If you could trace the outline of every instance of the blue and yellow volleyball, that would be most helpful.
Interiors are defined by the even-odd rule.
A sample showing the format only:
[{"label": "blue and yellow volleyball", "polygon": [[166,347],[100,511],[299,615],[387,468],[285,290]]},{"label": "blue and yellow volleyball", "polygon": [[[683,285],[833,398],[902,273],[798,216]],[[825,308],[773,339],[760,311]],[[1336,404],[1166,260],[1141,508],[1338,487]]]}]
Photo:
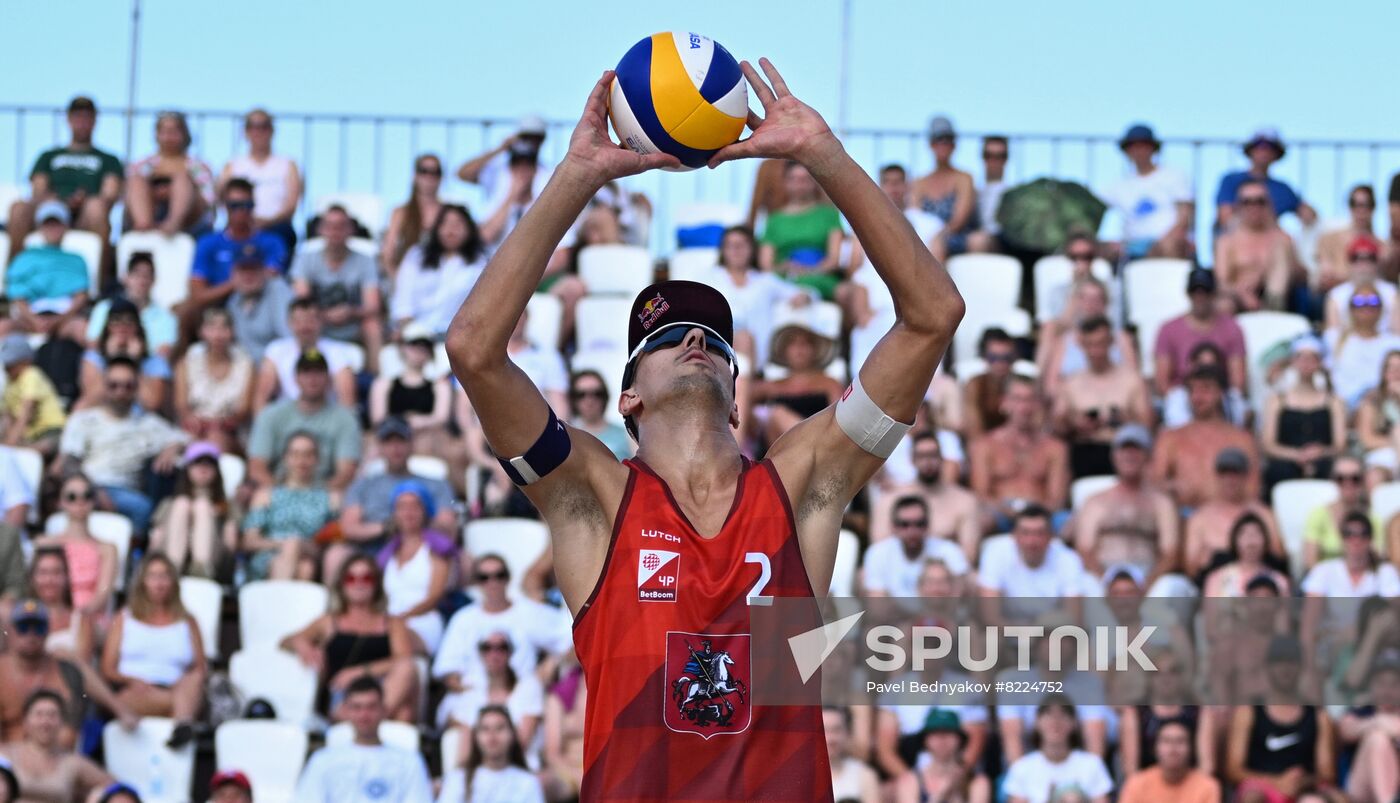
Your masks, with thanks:
[{"label": "blue and yellow volleyball", "polygon": [[611,89],[609,112],[614,131],[625,146],[640,153],[664,152],[678,158],[686,170],[704,166],[717,150],[740,139],[748,113],[747,87],[737,60],[721,45],[708,37],[688,32],[662,32],[642,40],[628,50],[619,63]]}]

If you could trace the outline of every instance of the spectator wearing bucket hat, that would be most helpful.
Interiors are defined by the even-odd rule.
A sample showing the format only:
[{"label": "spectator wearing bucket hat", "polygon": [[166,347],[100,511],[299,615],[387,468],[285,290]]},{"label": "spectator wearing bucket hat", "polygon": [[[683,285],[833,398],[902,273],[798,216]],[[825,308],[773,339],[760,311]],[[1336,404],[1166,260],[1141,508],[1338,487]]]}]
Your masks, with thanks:
[{"label": "spectator wearing bucket hat", "polygon": [[1270,175],[1270,167],[1286,155],[1286,146],[1276,128],[1264,127],[1255,131],[1243,145],[1243,152],[1251,164],[1247,170],[1228,173],[1222,178],[1216,194],[1217,216],[1216,231],[1228,230],[1235,222],[1237,195],[1241,184],[1252,179],[1263,183],[1272,202],[1275,215],[1279,217],[1293,212],[1305,226],[1311,226],[1317,219],[1317,213],[1289,184]]},{"label": "spectator wearing bucket hat", "polygon": [[37,245],[26,248],[14,258],[5,273],[4,290],[13,303],[21,324],[32,331],[46,331],[36,319],[37,307],[50,308],[61,315],[85,307],[90,289],[88,265],[80,255],[62,249],[62,241],[71,224],[71,214],[62,201],[50,200],[39,205],[34,216],[42,239]]},{"label": "spectator wearing bucket hat", "polygon": [[35,365],[35,352],[25,335],[13,333],[0,342],[0,363],[5,370],[6,383],[0,402],[0,419],[4,421],[3,444],[9,446],[20,446],[36,449],[47,458],[51,458],[57,447],[59,438],[67,420],[62,404],[52,383],[44,372]]},{"label": "spectator wearing bucket hat", "polygon": [[919,754],[912,771],[901,776],[895,781],[895,799],[900,801],[911,800],[991,800],[991,786],[988,778],[975,767],[968,767],[962,761],[961,752],[969,737],[962,729],[959,714],[948,708],[933,708],[928,713],[921,732],[922,738]]},{"label": "spectator wearing bucket hat", "polygon": [[836,341],[839,336],[839,322],[830,305],[783,309],[771,337],[770,362],[787,372],[781,379],[757,382],[754,387],[753,403],[766,405],[766,422],[762,433],[766,441],[770,444],[793,426],[834,403],[844,389],[842,382],[824,372],[836,355]]},{"label": "spectator wearing bucket hat", "polygon": [[1193,255],[1192,228],[1194,217],[1194,190],[1187,176],[1176,169],[1158,164],[1156,158],[1162,144],[1150,126],[1138,122],[1129,127],[1118,144],[1131,166],[1131,173],[1107,188],[1101,195],[1121,216],[1123,225],[1120,245],[1124,258],[1133,259],[1148,257],[1189,258]]}]

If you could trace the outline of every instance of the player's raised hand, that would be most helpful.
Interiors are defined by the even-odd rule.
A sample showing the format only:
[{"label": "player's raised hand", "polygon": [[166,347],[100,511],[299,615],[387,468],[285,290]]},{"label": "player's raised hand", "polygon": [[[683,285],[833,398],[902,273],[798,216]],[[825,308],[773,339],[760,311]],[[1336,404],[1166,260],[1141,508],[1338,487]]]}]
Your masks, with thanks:
[{"label": "player's raised hand", "polygon": [[783,78],[769,60],[761,57],[759,64],[767,78],[767,82],[748,61],[741,62],[741,70],[762,105],[764,114],[761,118],[753,111],[748,112],[748,125],[753,133],[747,138],[719,150],[710,160],[709,166],[714,167],[724,162],[741,158],[785,158],[809,164],[812,159],[833,145],[839,145],[829,126],[819,113],[792,95]]},{"label": "player's raised hand", "polygon": [[673,156],[661,153],[643,154],[624,148],[613,142],[608,132],[607,97],[614,75],[612,70],[604,72],[590,94],[582,116],[571,137],[566,159],[573,162],[600,186],[608,181],[657,168],[680,167],[680,162]]}]

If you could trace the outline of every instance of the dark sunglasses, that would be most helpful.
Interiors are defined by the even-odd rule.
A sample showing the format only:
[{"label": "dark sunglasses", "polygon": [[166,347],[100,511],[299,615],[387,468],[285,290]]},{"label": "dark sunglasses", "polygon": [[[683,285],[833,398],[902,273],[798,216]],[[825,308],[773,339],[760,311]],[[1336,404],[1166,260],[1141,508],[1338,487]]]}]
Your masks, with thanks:
[{"label": "dark sunglasses", "polygon": [[1252,196],[1250,197],[1245,197],[1238,200],[1238,204],[1242,206],[1264,206],[1267,202],[1268,199],[1264,197]]},{"label": "dark sunglasses", "polygon": [[509,578],[509,573],[505,569],[494,573],[478,572],[476,575],[476,580],[481,583],[492,581],[506,582]]},{"label": "dark sunglasses", "polygon": [[1372,294],[1352,296],[1350,303],[1351,307],[1356,308],[1377,308],[1381,306],[1381,300],[1379,295]]},{"label": "dark sunglasses", "polygon": [[983,151],[982,158],[986,161],[994,161],[992,160],[1003,161],[1008,158],[1008,152],[1001,152]]},{"label": "dark sunglasses", "polygon": [[607,392],[603,389],[581,389],[572,391],[571,395],[574,400],[582,400],[588,398],[607,399]]},{"label": "dark sunglasses", "polygon": [[[642,341],[629,358],[629,362],[642,354],[647,354],[662,349],[678,346],[685,340],[692,326],[687,324],[683,324],[670,327]],[[706,330],[704,337],[705,349],[710,353],[725,359],[737,377],[737,358],[729,344],[716,335]]]},{"label": "dark sunglasses", "polygon": [[442,173],[441,169],[437,169],[424,167],[418,167],[414,170],[417,175],[437,177],[441,177]]},{"label": "dark sunglasses", "polygon": [[12,623],[17,634],[22,635],[31,635],[46,636],[49,631],[49,626],[47,622],[36,620],[28,619]]},{"label": "dark sunglasses", "polygon": [[1091,252],[1081,252],[1079,253],[1070,253],[1066,254],[1068,259],[1073,262],[1092,262],[1096,256]]},{"label": "dark sunglasses", "polygon": [[105,386],[108,390],[115,391],[120,391],[124,390],[128,391],[135,390],[136,386],[136,382],[132,381],[108,381]]},{"label": "dark sunglasses", "polygon": [[1334,481],[1340,484],[1345,483],[1350,484],[1362,482],[1362,475],[1358,474],[1336,474],[1334,477]]},{"label": "dark sunglasses", "polygon": [[95,499],[95,492],[90,489],[83,492],[68,492],[63,494],[63,501],[68,502],[74,502],[83,501],[90,502]]},{"label": "dark sunglasses", "polygon": [[510,652],[511,648],[509,644],[498,642],[487,642],[479,645],[479,651],[483,653],[492,652]]},{"label": "dark sunglasses", "polygon": [[254,201],[232,201],[225,204],[228,211],[251,211],[254,207]]},{"label": "dark sunglasses", "polygon": [[894,520],[895,527],[900,529],[913,528],[925,528],[928,524],[928,519],[912,519]]}]

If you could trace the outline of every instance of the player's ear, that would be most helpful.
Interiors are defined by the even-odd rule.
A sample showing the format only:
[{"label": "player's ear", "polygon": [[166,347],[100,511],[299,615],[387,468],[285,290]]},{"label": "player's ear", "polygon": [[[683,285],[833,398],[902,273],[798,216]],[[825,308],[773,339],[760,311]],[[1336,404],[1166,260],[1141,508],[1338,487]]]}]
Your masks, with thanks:
[{"label": "player's ear", "polygon": [[625,418],[634,415],[641,410],[642,403],[640,397],[633,387],[620,392],[617,404],[619,413]]},{"label": "player's ear", "polygon": [[741,421],[738,408],[737,403],[732,406],[729,421],[731,428],[736,430],[739,428]]}]

